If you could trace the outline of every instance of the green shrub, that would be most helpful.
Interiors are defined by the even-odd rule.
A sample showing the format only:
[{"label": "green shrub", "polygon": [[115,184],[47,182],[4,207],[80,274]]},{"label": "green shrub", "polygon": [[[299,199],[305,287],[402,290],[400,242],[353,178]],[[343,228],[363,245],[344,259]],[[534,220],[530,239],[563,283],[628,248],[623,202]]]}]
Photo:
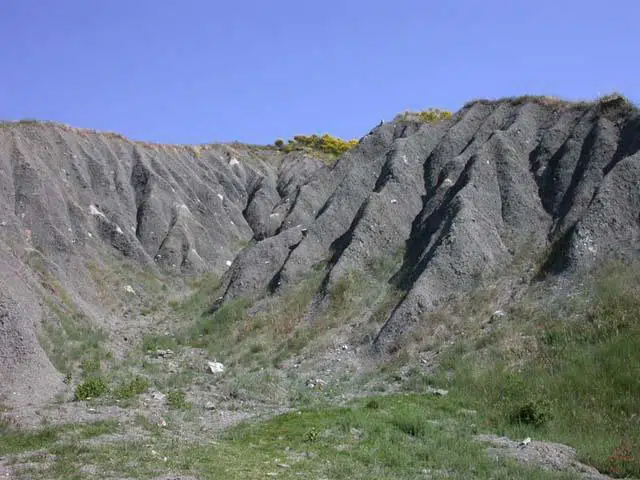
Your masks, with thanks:
[{"label": "green shrub", "polygon": [[105,381],[100,377],[92,377],[77,386],[75,392],[75,399],[76,401],[99,397],[107,393],[109,389]]},{"label": "green shrub", "polygon": [[540,427],[549,421],[552,417],[549,402],[544,400],[538,400],[534,401],[530,401],[526,403],[513,412],[510,419],[512,424],[522,424],[531,425],[535,427]]},{"label": "green shrub", "polygon": [[429,108],[429,109],[417,112],[406,111],[398,115],[395,120],[398,121],[414,121],[422,123],[437,123],[444,120],[450,119],[453,115],[450,111],[441,110],[437,108]]},{"label": "green shrub", "polygon": [[373,410],[376,410],[380,408],[380,402],[375,398],[371,398],[373,399],[368,400],[366,404],[365,403],[365,408]]},{"label": "green shrub", "polygon": [[297,150],[310,150],[319,152],[328,155],[332,158],[336,158],[359,143],[357,139],[348,140],[344,140],[334,136],[327,134],[320,136],[314,134],[312,135],[297,135],[285,145],[283,141],[280,145],[281,140],[276,140],[276,146],[283,149],[286,153]]},{"label": "green shrub", "polygon": [[183,391],[179,390],[175,390],[167,393],[167,403],[170,409],[186,409],[190,408],[190,404],[186,400],[186,395]]},{"label": "green shrub", "polygon": [[133,398],[136,395],[144,393],[150,386],[150,382],[146,378],[140,377],[135,377],[134,379],[128,382],[124,383],[119,386],[114,390],[113,394],[116,398],[123,399]]}]

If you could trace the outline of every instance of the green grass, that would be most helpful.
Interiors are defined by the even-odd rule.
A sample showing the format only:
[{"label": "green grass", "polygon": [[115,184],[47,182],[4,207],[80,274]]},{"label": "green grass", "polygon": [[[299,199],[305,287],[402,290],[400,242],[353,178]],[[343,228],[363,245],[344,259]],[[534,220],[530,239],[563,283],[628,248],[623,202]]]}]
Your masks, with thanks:
[{"label": "green grass", "polygon": [[[611,475],[618,476],[640,476],[640,342],[640,275],[635,270],[618,267],[603,271],[598,280],[584,295],[569,299],[562,299],[547,308],[525,300],[509,314],[522,325],[516,332],[505,326],[503,332],[496,332],[487,347],[477,350],[468,342],[460,340],[441,366],[441,373],[433,380],[451,391],[452,398],[478,410],[483,415],[485,428],[515,437],[529,436],[565,443],[576,448],[580,459]],[[530,344],[533,352],[523,356],[519,343]],[[500,343],[511,346],[511,350],[497,347]]]},{"label": "green grass", "polygon": [[102,435],[113,433],[119,430],[120,426],[114,421],[100,421],[92,423],[67,425],[46,427],[36,431],[24,430],[16,429],[9,425],[0,421],[0,456],[3,456],[26,452],[30,452],[52,447],[58,441],[73,439],[79,439],[84,440]]},{"label": "green grass", "polygon": [[235,427],[212,441],[195,444],[167,435],[142,442],[121,442],[96,445],[72,443],[61,443],[50,450],[56,455],[54,463],[44,475],[48,478],[84,478],[79,472],[82,465],[94,465],[104,474],[137,478],[150,478],[158,475],[158,470],[202,478],[253,479],[264,478],[270,473],[277,473],[277,478],[386,479],[445,478],[540,479],[567,479],[576,477],[527,468],[509,460],[494,460],[487,455],[483,445],[473,440],[475,428],[460,411],[460,405],[447,399],[412,394],[375,397],[375,409],[371,400],[353,402],[345,407],[308,409],[285,414],[260,423],[246,423]]},{"label": "green grass", "polygon": [[50,299],[44,299],[55,320],[49,320],[44,323],[43,333],[40,337],[40,341],[53,364],[59,371],[72,374],[79,366],[83,374],[92,373],[100,369],[101,360],[108,360],[110,355],[104,348],[105,335],[103,331],[91,325],[90,321],[82,312],[59,303],[54,302]]},{"label": "green grass", "polygon": [[176,351],[179,346],[178,340],[174,336],[166,335],[144,335],[142,343],[142,350],[144,353],[149,352],[154,352],[157,350],[171,350]]}]

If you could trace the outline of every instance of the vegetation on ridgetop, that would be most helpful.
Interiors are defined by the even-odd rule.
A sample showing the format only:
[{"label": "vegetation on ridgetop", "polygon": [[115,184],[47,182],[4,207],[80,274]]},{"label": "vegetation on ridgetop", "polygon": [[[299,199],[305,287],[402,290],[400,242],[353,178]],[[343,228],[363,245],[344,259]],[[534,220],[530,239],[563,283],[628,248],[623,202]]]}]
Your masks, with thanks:
[{"label": "vegetation on ridgetop", "polygon": [[432,124],[452,118],[452,112],[435,108],[430,108],[426,110],[416,112],[410,111],[406,111],[399,114],[394,118],[394,121],[413,121],[423,123],[432,123]]},{"label": "vegetation on ridgetop", "polygon": [[328,155],[331,160],[335,160],[339,156],[351,148],[358,144],[358,139],[346,140],[327,134],[320,136],[314,134],[312,135],[296,135],[285,144],[284,140],[279,139],[274,142],[275,146],[281,150],[287,153],[294,151],[313,151]]},{"label": "vegetation on ridgetop", "polygon": [[[327,160],[332,161],[359,143],[357,139],[346,140],[327,134],[321,136],[314,134],[312,135],[297,135],[285,143],[284,139],[279,139],[274,142],[275,147],[286,153],[297,151],[304,151],[320,153],[328,156]],[[452,112],[435,108],[431,108],[426,110],[415,112],[408,111],[398,114],[393,121],[416,121],[422,123],[435,123],[452,118]]]}]

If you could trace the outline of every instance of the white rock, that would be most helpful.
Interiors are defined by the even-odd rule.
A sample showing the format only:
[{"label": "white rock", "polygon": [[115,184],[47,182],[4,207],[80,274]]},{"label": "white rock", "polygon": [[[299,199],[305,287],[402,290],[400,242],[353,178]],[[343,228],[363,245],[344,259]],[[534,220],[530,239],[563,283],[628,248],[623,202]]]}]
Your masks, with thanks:
[{"label": "white rock", "polygon": [[229,163],[230,167],[231,166],[239,165],[240,163],[237,159],[233,158],[232,157]]},{"label": "white rock", "polygon": [[95,205],[91,204],[89,207],[90,213],[92,215],[99,216],[105,218],[105,216]]},{"label": "white rock", "polygon": [[166,399],[166,395],[160,392],[153,392],[151,395],[151,397],[155,400],[159,401],[163,401]]},{"label": "white rock", "polygon": [[518,447],[523,448],[530,444],[531,443],[531,439],[530,437],[526,437],[518,446]]},{"label": "white rock", "polygon": [[226,266],[230,267],[232,265],[232,261],[228,260],[226,262]]},{"label": "white rock", "polygon": [[444,396],[448,395],[448,391],[443,389],[437,389],[430,386],[427,389],[427,393],[431,394],[435,396]]},{"label": "white rock", "polygon": [[209,361],[207,364],[209,369],[213,374],[220,373],[224,372],[224,366],[222,363],[213,361]]},{"label": "white rock", "polygon": [[136,294],[135,290],[130,286],[132,285],[126,285],[124,288],[125,292],[135,295]]},{"label": "white rock", "polygon": [[224,200],[222,199],[224,198],[222,194],[217,194],[217,195],[220,200]]}]

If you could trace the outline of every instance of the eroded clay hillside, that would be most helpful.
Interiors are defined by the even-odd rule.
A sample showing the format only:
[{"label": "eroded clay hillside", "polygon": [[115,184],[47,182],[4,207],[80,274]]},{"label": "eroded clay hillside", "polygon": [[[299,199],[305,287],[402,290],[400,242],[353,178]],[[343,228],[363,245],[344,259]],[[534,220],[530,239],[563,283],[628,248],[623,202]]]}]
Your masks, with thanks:
[{"label": "eroded clay hillside", "polygon": [[[118,135],[101,133],[38,122],[3,123],[0,129],[0,244],[0,359],[1,391],[11,403],[29,403],[54,394],[62,379],[45,356],[38,340],[42,325],[58,321],[43,300],[43,295],[53,295],[54,301],[61,297],[61,291],[97,324],[106,326],[109,314],[96,296],[96,286],[87,272],[88,265],[101,265],[107,257],[126,258],[164,274],[185,275],[209,272],[219,275],[226,271],[236,255],[249,241],[270,236],[279,230],[299,188],[315,173],[328,170],[323,162],[297,152],[284,154],[274,149],[240,145],[164,146],[132,142]],[[113,296],[123,296],[121,286],[113,285]]]},{"label": "eroded clay hillside", "polygon": [[[471,102],[452,117],[434,124],[403,117],[376,127],[330,166],[306,153],[243,145],[163,146],[133,142],[119,136],[32,122],[4,123],[0,129],[0,322],[1,392],[11,401],[37,402],[53,396],[64,378],[51,364],[40,345],[41,324],[51,321],[50,304],[42,301],[43,290],[60,284],[94,323],[108,315],[86,270],[108,256],[125,257],[164,274],[180,276],[207,271],[222,276],[223,300],[281,294],[315,269],[326,275],[316,295],[319,299],[344,277],[384,257],[402,257],[400,266],[386,278],[400,292],[373,344],[380,353],[451,292],[463,292],[480,276],[504,267],[524,253],[540,256],[541,271],[571,278],[610,256],[637,256],[640,231],[640,113],[622,97],[612,96],[593,103],[568,103],[546,97]],[[42,282],[44,271],[56,282]]]}]

